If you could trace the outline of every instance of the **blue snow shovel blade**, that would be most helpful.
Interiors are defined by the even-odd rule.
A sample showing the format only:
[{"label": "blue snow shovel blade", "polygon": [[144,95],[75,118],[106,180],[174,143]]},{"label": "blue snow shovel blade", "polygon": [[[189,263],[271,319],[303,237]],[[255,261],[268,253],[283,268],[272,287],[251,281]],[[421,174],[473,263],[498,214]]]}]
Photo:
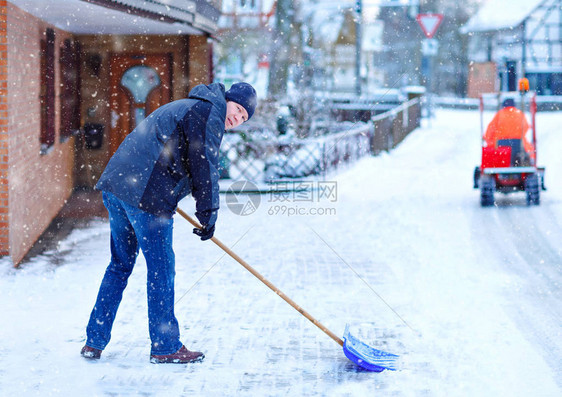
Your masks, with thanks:
[{"label": "blue snow shovel blade", "polygon": [[375,349],[360,341],[349,332],[349,324],[347,324],[345,330],[343,338],[344,340],[343,350],[346,357],[359,366],[370,371],[381,372],[386,369],[391,370],[396,370],[396,359],[400,356]]}]

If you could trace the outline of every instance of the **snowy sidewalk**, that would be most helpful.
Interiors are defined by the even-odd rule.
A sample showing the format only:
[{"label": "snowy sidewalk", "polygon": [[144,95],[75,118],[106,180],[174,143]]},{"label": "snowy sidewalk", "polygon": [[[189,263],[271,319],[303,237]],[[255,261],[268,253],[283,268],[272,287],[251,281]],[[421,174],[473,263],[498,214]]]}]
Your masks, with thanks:
[{"label": "snowy sidewalk", "polygon": [[[539,307],[547,298],[554,315],[562,310],[560,287],[554,287],[541,298],[527,292],[535,287],[514,268],[527,264],[519,254],[487,244],[486,228],[503,226],[503,214],[532,214],[537,220],[537,232],[549,229],[536,254],[552,268],[551,278],[562,281],[560,249],[562,210],[562,189],[553,184],[562,177],[562,163],[555,149],[561,147],[562,137],[545,127],[561,125],[562,114],[550,114],[538,119],[547,145],[539,157],[547,167],[547,184],[552,188],[544,194],[541,208],[526,208],[516,195],[512,205],[482,210],[471,182],[472,169],[479,159],[478,112],[440,111],[430,127],[417,130],[393,153],[365,159],[330,179],[337,182],[337,197],[297,196],[262,195],[258,211],[245,217],[230,212],[223,198],[216,236],[337,335],[342,336],[346,323],[356,324],[365,342],[402,356],[402,370],[377,374],[359,370],[347,360],[339,346],[210,242],[200,242],[191,232],[191,226],[179,216],[175,216],[176,284],[176,312],[185,346],[206,353],[204,362],[192,365],[150,365],[146,299],[146,268],[141,254],[130,280],[114,326],[112,339],[99,362],[88,362],[78,355],[85,338],[85,326],[109,257],[109,226],[103,219],[73,233],[58,245],[56,266],[47,252],[16,271],[0,260],[0,337],[3,342],[0,350],[5,363],[0,370],[0,389],[3,395],[106,396],[311,396],[424,395],[433,396],[516,395],[560,396],[560,363],[557,367],[515,316],[516,307]],[[545,316],[552,352],[560,351],[561,323]],[[192,199],[186,199],[180,206],[190,214],[194,212]]]}]

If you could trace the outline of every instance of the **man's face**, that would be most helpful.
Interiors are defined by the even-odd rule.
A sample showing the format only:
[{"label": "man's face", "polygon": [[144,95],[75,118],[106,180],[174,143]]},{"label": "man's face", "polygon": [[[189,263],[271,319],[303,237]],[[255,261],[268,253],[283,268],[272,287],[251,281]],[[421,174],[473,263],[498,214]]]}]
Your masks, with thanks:
[{"label": "man's face", "polygon": [[226,117],[225,122],[225,129],[228,130],[236,127],[240,125],[244,122],[248,120],[248,114],[245,108],[239,104],[235,102],[231,101],[227,101]]}]

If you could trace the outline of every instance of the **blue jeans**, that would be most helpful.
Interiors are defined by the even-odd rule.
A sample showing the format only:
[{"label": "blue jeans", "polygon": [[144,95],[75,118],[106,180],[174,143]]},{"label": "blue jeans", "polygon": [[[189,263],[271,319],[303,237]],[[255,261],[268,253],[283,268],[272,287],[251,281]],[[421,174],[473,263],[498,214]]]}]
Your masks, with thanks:
[{"label": "blue jeans", "polygon": [[150,354],[163,355],[174,353],[181,348],[178,323],[174,313],[174,292],[175,258],[172,246],[173,219],[157,216],[138,209],[120,200],[111,193],[103,192],[103,201],[109,213],[111,236],[111,261],[106,270],[87,328],[87,346],[103,350],[109,342],[113,323],[129,277],[133,269],[140,247],[146,260],[147,266],[147,288],[149,331],[152,344]]}]

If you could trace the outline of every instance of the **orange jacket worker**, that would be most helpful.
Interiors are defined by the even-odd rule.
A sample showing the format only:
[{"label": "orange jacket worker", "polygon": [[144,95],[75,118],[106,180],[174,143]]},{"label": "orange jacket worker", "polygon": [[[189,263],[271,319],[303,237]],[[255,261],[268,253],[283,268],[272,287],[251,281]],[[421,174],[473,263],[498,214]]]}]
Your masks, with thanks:
[{"label": "orange jacket worker", "polygon": [[514,99],[506,99],[503,103],[503,108],[498,111],[488,126],[484,136],[484,139],[487,147],[497,147],[497,141],[504,139],[519,139],[523,138],[523,145],[525,152],[531,156],[531,158],[535,158],[534,151],[534,145],[527,139],[526,135],[529,129],[529,125],[523,112],[515,107]]}]

